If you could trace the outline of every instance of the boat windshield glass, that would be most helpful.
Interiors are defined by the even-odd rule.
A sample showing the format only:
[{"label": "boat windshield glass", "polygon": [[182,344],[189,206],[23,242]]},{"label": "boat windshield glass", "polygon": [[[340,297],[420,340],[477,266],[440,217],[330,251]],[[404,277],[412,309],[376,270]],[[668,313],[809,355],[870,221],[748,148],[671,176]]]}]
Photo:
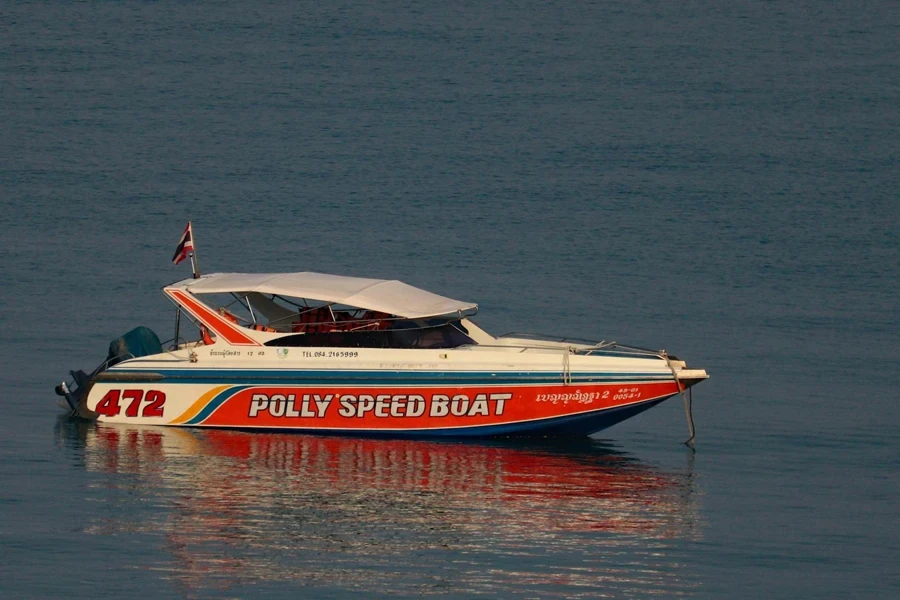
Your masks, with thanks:
[{"label": "boat windshield glass", "polygon": [[290,299],[274,295],[241,292],[232,294],[214,294],[204,295],[202,301],[225,318],[240,326],[273,333],[317,333],[329,331],[346,331],[360,329],[387,329],[400,319],[394,315],[341,305]]},{"label": "boat windshield glass", "polygon": [[271,333],[292,333],[267,342],[266,346],[285,347],[336,347],[359,348],[422,349],[453,348],[475,343],[459,319],[453,320],[442,318],[408,319],[385,313],[348,306],[288,298],[275,295],[242,292],[229,295],[221,294],[204,295],[203,301],[225,318],[240,326]]},{"label": "boat windshield glass", "polygon": [[335,347],[360,348],[423,349],[454,348],[475,343],[467,334],[466,330],[459,321],[432,323],[423,323],[419,321],[398,320],[390,324],[390,329],[365,329],[346,331],[321,331],[281,337],[266,343],[267,346],[290,347]]}]

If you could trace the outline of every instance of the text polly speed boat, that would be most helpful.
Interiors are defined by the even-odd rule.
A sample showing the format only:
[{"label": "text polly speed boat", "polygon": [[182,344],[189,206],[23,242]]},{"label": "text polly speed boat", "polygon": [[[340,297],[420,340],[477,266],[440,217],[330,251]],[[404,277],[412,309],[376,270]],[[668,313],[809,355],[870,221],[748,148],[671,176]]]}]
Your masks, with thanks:
[{"label": "text polly speed boat", "polygon": [[[633,416],[709,377],[704,370],[686,368],[685,363],[665,353],[622,346],[614,342],[580,343],[519,335],[491,336],[470,320],[478,305],[447,298],[395,281],[301,272],[258,274],[218,273],[184,280],[163,288],[165,295],[176,304],[176,338],[164,348],[154,332],[141,326],[111,344],[108,358],[92,373],[72,372],[74,384],[62,383],[56,388],[77,416],[103,421],[181,426],[287,430],[365,435],[418,436],[589,435]],[[181,336],[183,314],[200,328],[200,340],[186,342]]]}]

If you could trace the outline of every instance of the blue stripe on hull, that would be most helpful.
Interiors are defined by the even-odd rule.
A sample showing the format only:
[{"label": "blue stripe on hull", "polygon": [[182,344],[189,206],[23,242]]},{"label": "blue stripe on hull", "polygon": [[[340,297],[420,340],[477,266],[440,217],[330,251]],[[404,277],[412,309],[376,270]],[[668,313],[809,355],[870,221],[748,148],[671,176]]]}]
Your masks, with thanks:
[{"label": "blue stripe on hull", "polygon": [[231,429],[259,432],[270,432],[325,435],[339,435],[353,437],[419,439],[452,438],[481,438],[513,436],[583,437],[610,427],[636,415],[676,395],[672,395],[636,404],[586,413],[532,421],[487,426],[421,430],[354,430],[321,428],[313,429],[287,428],[248,428],[236,427]]},{"label": "blue stripe on hull", "polygon": [[[562,373],[542,372],[426,371],[384,371],[376,370],[354,371],[318,370],[270,370],[158,369],[145,372],[162,375],[165,383],[206,384],[221,384],[230,383],[238,385],[268,384],[315,385],[352,385],[381,383],[387,385],[421,384],[428,385],[498,385],[521,384],[557,384],[563,381]],[[671,373],[633,373],[600,372],[596,373],[571,373],[571,384],[588,383],[608,383],[655,380],[664,381],[672,379]],[[135,382],[135,375],[141,375],[145,370],[108,370],[104,375],[104,382]]]}]

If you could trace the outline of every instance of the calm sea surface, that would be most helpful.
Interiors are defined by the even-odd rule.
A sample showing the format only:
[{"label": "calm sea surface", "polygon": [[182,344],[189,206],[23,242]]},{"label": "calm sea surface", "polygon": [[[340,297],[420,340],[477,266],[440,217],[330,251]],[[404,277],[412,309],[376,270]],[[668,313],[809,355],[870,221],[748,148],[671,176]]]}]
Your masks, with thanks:
[{"label": "calm sea surface", "polygon": [[[900,598],[900,395],[896,381],[900,335],[900,4],[893,2],[425,2],[162,2],[7,2],[0,6],[0,409],[0,596],[5,598],[190,597],[575,597]],[[310,271],[392,278],[481,305],[479,323],[489,330],[567,334],[667,349],[712,375],[694,390],[697,453],[682,445],[688,430],[677,398],[590,439],[570,441],[413,442],[105,426],[70,421],[57,410],[53,387],[72,368],[92,368],[104,357],[109,340],[141,323],[171,338],[174,314],[159,288],[190,273],[168,262],[186,220],[192,219],[202,271]]]}]

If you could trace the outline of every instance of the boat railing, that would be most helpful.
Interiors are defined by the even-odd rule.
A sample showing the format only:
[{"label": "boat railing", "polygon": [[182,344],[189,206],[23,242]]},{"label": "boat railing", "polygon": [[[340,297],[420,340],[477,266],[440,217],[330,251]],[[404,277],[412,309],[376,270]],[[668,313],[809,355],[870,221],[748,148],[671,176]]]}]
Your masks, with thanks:
[{"label": "boat railing", "polygon": [[608,343],[603,341],[599,342],[592,340],[582,338],[564,337],[554,336],[537,333],[531,333],[509,332],[497,337],[497,339],[511,338],[514,339],[524,339],[538,341],[565,343],[570,343],[593,346],[599,344]]},{"label": "boat railing", "polygon": [[134,354],[126,352],[106,359],[92,372],[90,379],[93,379],[95,376],[104,371],[109,367],[129,359],[130,358],[135,358]]},{"label": "boat railing", "polygon": [[161,346],[169,353],[186,348],[195,347],[199,345],[203,345],[202,339],[194,340],[189,340],[179,335],[178,338],[172,338],[161,343]]},{"label": "boat railing", "polygon": [[[536,350],[568,350],[568,353],[587,356],[596,355],[648,358],[652,357],[661,358],[665,355],[672,359],[677,359],[676,357],[667,355],[665,351],[625,345],[612,341],[602,340],[598,342],[576,338],[563,338],[541,334],[519,333],[508,333],[496,338],[500,340],[508,340],[514,343],[484,344],[479,344],[480,347],[513,348],[524,352],[531,349]],[[534,344],[517,344],[513,342],[520,340],[534,340]]]}]

